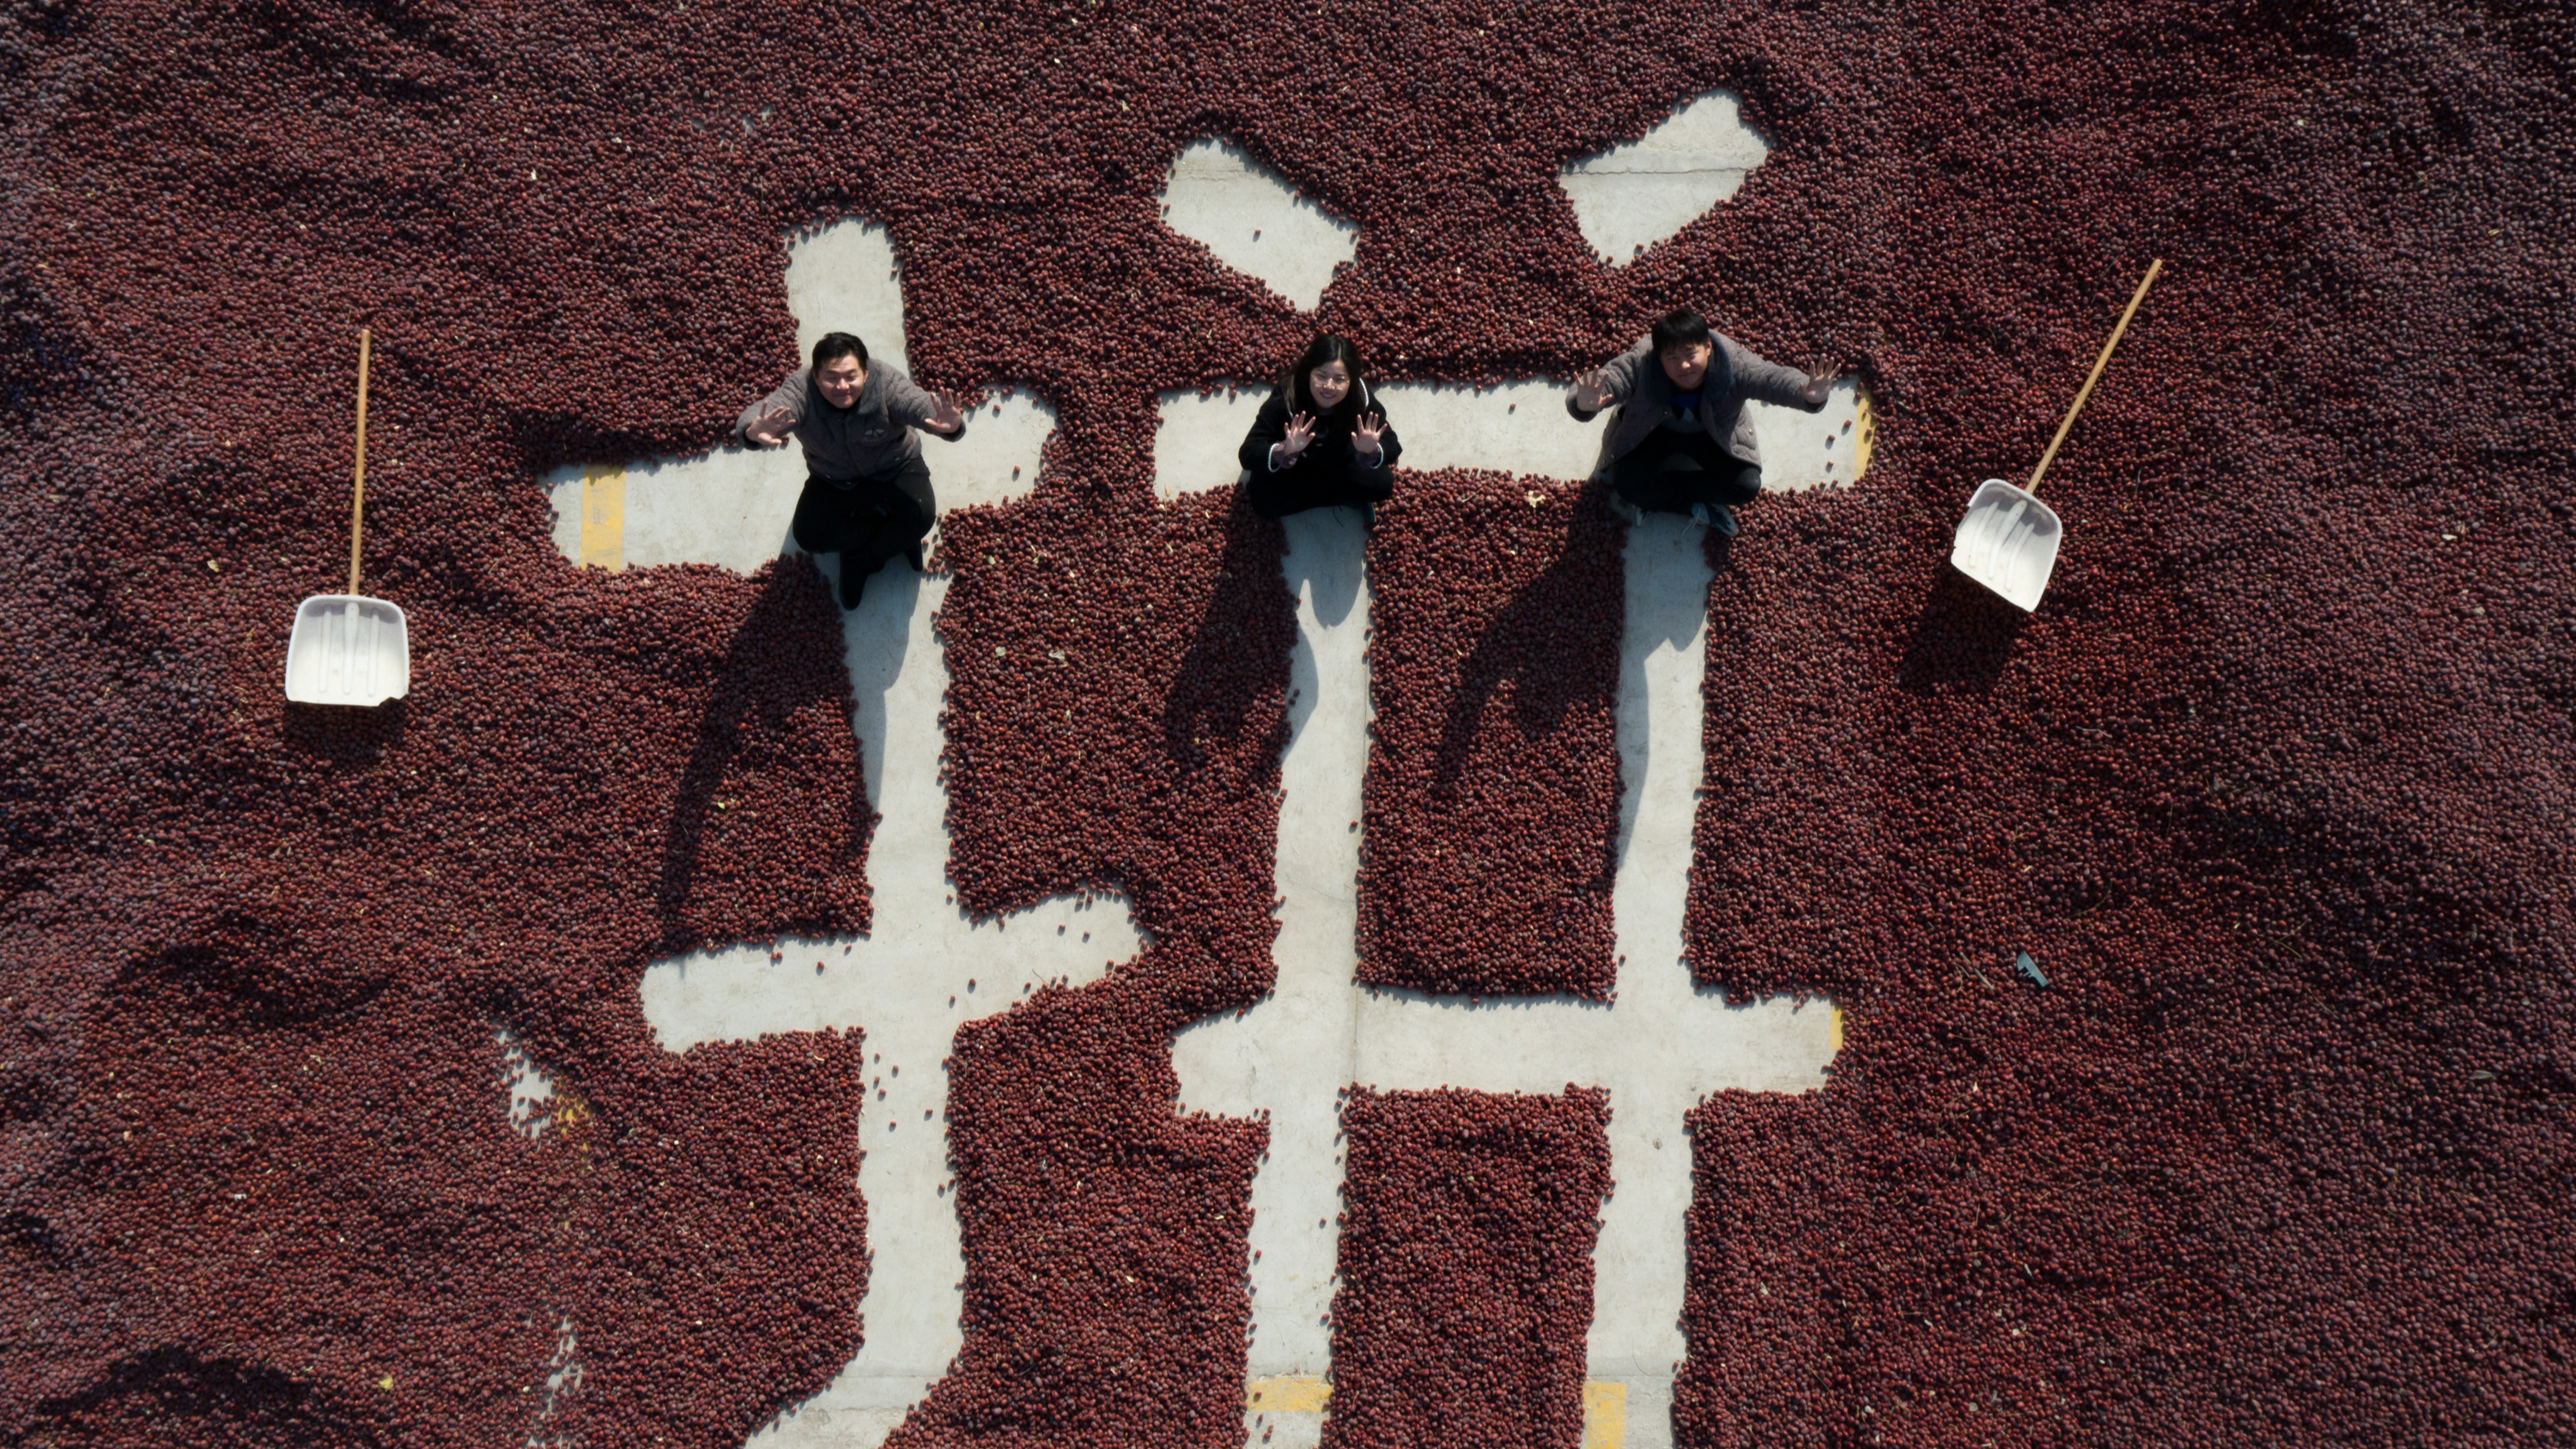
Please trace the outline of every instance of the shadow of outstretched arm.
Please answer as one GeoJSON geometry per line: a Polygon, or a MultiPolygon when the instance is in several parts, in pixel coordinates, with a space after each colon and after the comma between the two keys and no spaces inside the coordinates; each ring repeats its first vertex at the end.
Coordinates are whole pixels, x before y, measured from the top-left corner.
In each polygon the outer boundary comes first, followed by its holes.
{"type": "MultiPolygon", "coordinates": [[[[665,947],[676,951],[698,945],[705,928],[691,919],[698,881],[708,861],[710,817],[731,803],[721,799],[729,777],[748,790],[748,776],[791,782],[810,773],[783,756],[795,753],[798,726],[793,717],[819,702],[830,705],[835,719],[845,718],[849,687],[842,636],[826,585],[811,559],[790,553],[769,566],[752,606],[742,619],[709,686],[688,761],[678,777],[653,900],[665,947]]],[[[852,786],[846,806],[849,869],[859,867],[875,822],[853,740],[852,786]]]]}

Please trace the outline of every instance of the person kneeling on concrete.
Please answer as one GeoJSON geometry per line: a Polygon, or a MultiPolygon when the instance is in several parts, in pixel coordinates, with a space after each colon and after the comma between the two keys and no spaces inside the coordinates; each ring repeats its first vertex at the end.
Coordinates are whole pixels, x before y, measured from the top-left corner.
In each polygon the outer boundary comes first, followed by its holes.
{"type": "Polygon", "coordinates": [[[1684,513],[1732,538],[1739,528],[1732,508],[1752,501],[1761,491],[1760,453],[1744,403],[1751,399],[1816,412],[1823,408],[1833,383],[1768,361],[1712,329],[1697,312],[1683,307],[1658,318],[1648,336],[1601,368],[1577,378],[1566,404],[1571,416],[1587,423],[1607,405],[1619,405],[1604,434],[1594,478],[1608,478],[1621,498],[1639,510],[1684,513]]]}
{"type": "Polygon", "coordinates": [[[1262,517],[1274,519],[1322,506],[1354,506],[1373,524],[1375,504],[1392,496],[1400,443],[1362,377],[1359,356],[1350,340],[1328,333],[1317,336],[1265,402],[1238,453],[1253,509],[1262,517]]]}
{"type": "Polygon", "coordinates": [[[906,555],[917,573],[923,567],[920,545],[938,516],[930,475],[914,428],[956,439],[966,430],[967,410],[954,399],[925,392],[897,366],[882,360],[871,363],[864,343],[854,334],[834,331],[814,344],[811,364],[792,373],[777,390],[744,410],[734,427],[735,440],[759,447],[777,446],[792,434],[802,446],[809,472],[790,527],[795,540],[809,555],[839,554],[839,602],[845,610],[859,605],[867,577],[897,555],[906,555]]]}

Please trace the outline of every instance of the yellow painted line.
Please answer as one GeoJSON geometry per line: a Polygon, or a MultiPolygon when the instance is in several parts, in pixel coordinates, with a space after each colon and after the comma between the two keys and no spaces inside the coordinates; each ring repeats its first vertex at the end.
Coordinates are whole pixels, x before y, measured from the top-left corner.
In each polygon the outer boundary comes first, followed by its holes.
{"type": "Polygon", "coordinates": [[[586,466],[583,471],[580,558],[581,564],[616,571],[624,566],[623,546],[626,474],[622,466],[586,466]]]}
{"type": "Polygon", "coordinates": [[[1856,438],[1852,481],[1856,482],[1865,475],[1870,463],[1874,444],[1875,424],[1874,410],[1869,393],[1863,388],[1858,393],[1855,428],[1856,438]]]}
{"type": "Polygon", "coordinates": [[[1326,1408],[1331,1392],[1330,1383],[1318,1376],[1279,1376],[1250,1380],[1247,1386],[1247,1404],[1250,1409],[1263,1412],[1321,1412],[1326,1408]]]}
{"type": "Polygon", "coordinates": [[[1583,1449],[1624,1449],[1627,1408],[1627,1387],[1624,1382],[1593,1380],[1584,1385],[1584,1408],[1583,1449]]]}
{"type": "Polygon", "coordinates": [[[1831,1008],[1829,1023],[1829,1047],[1831,1052],[1838,1054],[1844,1043],[1844,1014],[1840,1006],[1836,1005],[1831,1008]]]}
{"type": "MultiPolygon", "coordinates": [[[[1624,1449],[1627,1412],[1627,1387],[1624,1382],[1595,1380],[1585,1383],[1583,1449],[1624,1449]]],[[[1263,1413],[1322,1412],[1328,1407],[1331,1391],[1330,1383],[1318,1376],[1282,1376],[1250,1380],[1247,1387],[1247,1407],[1263,1413]]]]}

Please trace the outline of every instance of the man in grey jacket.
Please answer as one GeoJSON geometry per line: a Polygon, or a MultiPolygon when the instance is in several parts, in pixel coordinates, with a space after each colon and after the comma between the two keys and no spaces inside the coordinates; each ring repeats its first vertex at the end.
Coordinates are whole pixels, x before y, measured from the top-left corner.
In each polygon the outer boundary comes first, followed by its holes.
{"type": "Polygon", "coordinates": [[[1695,311],[1683,307],[1656,320],[1650,335],[1601,368],[1578,377],[1566,402],[1570,415],[1587,423],[1609,404],[1619,406],[1606,429],[1593,477],[1608,478],[1621,498],[1640,510],[1684,513],[1732,538],[1738,530],[1733,508],[1753,500],[1761,489],[1760,453],[1744,403],[1750,399],[1820,412],[1833,382],[1770,362],[1713,330],[1695,311]]]}
{"type": "Polygon", "coordinates": [[[926,392],[889,361],[870,362],[864,342],[852,334],[835,331],[816,342],[810,366],[794,371],[777,390],[743,410],[733,430],[735,440],[759,447],[777,446],[793,435],[803,447],[809,474],[790,527],[797,544],[811,555],[840,555],[838,597],[844,610],[858,606],[868,576],[897,555],[906,555],[917,572],[923,567],[920,546],[938,516],[935,497],[915,428],[956,439],[965,429],[968,411],[955,400],[926,392]]]}

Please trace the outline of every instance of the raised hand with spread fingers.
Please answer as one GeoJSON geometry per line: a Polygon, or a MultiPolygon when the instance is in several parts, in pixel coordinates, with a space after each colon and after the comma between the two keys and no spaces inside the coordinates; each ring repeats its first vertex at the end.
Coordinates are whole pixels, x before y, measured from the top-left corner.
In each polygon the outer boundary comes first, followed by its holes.
{"type": "Polygon", "coordinates": [[[1362,416],[1355,421],[1353,429],[1353,444],[1355,455],[1367,466],[1376,466],[1384,455],[1382,437],[1387,427],[1385,415],[1381,412],[1362,416]]]}
{"type": "Polygon", "coordinates": [[[1283,469],[1293,463],[1312,444],[1318,423],[1311,413],[1299,412],[1288,418],[1285,435],[1276,448],[1276,460],[1283,469]]]}
{"type": "Polygon", "coordinates": [[[967,415],[974,405],[954,393],[940,392],[933,395],[938,406],[924,421],[924,427],[943,434],[954,435],[963,429],[967,415]]]}
{"type": "Polygon", "coordinates": [[[1577,408],[1586,413],[1597,413],[1612,400],[1611,393],[1612,385],[1604,369],[1593,369],[1577,376],[1574,382],[1574,401],[1577,408]]]}
{"type": "Polygon", "coordinates": [[[774,448],[793,436],[802,446],[808,475],[789,528],[795,541],[808,555],[839,560],[831,570],[843,608],[857,608],[870,576],[894,558],[908,557],[921,568],[923,542],[936,521],[939,506],[918,436],[922,431],[951,440],[965,432],[973,403],[957,396],[933,394],[921,388],[892,359],[871,359],[862,338],[834,331],[814,343],[809,365],[790,375],[775,391],[742,410],[733,435],[749,447],[774,448]]]}
{"type": "Polygon", "coordinates": [[[1317,508],[1344,507],[1357,509],[1364,521],[1373,521],[1375,505],[1392,497],[1402,444],[1371,396],[1356,346],[1345,337],[1321,333],[1277,382],[1237,452],[1253,510],[1264,518],[1279,518],[1317,508]]]}
{"type": "Polygon", "coordinates": [[[772,403],[767,406],[752,423],[743,429],[743,436],[757,447],[771,447],[781,445],[792,432],[798,420],[793,411],[784,404],[772,403]]]}

